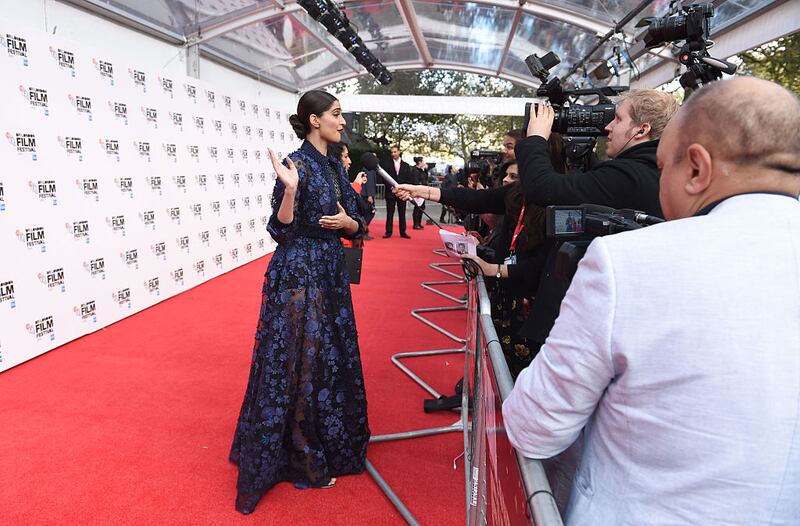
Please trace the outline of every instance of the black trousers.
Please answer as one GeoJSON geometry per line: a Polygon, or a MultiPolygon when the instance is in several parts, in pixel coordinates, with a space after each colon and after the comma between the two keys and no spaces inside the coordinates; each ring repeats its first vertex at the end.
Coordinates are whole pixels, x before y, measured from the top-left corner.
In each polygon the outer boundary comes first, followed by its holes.
{"type": "Polygon", "coordinates": [[[385,233],[390,236],[393,232],[393,222],[395,207],[396,206],[398,213],[399,229],[401,235],[406,233],[406,218],[405,214],[406,208],[406,202],[393,197],[391,198],[387,198],[386,201],[387,214],[386,221],[386,229],[385,233]]]}
{"type": "Polygon", "coordinates": [[[422,225],[422,220],[423,214],[422,212],[425,208],[425,203],[424,203],[418,207],[414,207],[412,214],[413,224],[416,227],[422,225]]]}

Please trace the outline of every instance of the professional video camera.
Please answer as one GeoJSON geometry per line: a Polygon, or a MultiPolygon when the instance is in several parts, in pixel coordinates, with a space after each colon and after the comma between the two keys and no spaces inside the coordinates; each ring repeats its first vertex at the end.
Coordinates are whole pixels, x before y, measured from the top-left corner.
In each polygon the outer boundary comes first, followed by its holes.
{"type": "Polygon", "coordinates": [[[663,219],[630,209],[616,209],[597,205],[584,204],[577,206],[547,206],[546,211],[546,236],[556,240],[558,244],[554,270],[557,277],[568,284],[576,272],[578,264],[593,238],[641,228],[645,226],[663,222],[663,219]]]}
{"type": "Polygon", "coordinates": [[[646,48],[657,47],[666,43],[685,41],[679,50],[678,59],[688,70],[680,78],[680,83],[684,88],[697,89],[699,85],[720,79],[723,73],[731,75],[736,72],[737,65],[710,56],[707,50],[715,44],[708,38],[710,33],[709,20],[714,14],[714,4],[693,4],[682,8],[684,13],[660,18],[648,17],[639,21],[635,27],[649,27],[643,36],[646,48]]]}
{"type": "MultiPolygon", "coordinates": [[[[528,56],[525,61],[533,76],[537,77],[542,83],[537,90],[536,95],[548,99],[555,111],[555,119],[551,131],[567,136],[578,137],[597,137],[606,134],[605,127],[615,118],[615,106],[608,97],[616,96],[630,88],[626,86],[607,86],[598,88],[580,89],[565,89],[558,77],[549,78],[550,70],[561,62],[559,57],[552,51],[540,58],[535,54],[528,56]],[[599,96],[599,103],[591,106],[577,104],[575,100],[580,96],[599,96]]],[[[532,103],[527,103],[525,109],[524,129],[527,129],[532,103]]]]}

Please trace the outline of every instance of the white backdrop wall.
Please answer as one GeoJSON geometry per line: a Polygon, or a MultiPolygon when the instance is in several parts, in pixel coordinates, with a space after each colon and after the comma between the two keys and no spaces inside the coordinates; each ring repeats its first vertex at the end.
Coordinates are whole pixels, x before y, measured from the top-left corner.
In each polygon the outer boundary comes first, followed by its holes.
{"type": "Polygon", "coordinates": [[[204,61],[201,66],[202,80],[185,77],[181,50],[69,7],[49,2],[13,3],[20,11],[0,19],[0,225],[0,372],[76,338],[92,332],[270,252],[275,246],[265,230],[274,178],[266,152],[267,145],[284,155],[298,146],[287,120],[296,103],[296,96],[204,61]]]}

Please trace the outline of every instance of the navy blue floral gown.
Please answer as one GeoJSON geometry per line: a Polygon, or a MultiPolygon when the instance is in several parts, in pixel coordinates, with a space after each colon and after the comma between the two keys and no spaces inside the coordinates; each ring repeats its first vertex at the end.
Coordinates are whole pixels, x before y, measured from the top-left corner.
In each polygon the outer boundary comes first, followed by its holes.
{"type": "Polygon", "coordinates": [[[275,484],[285,481],[300,487],[319,487],[328,484],[332,477],[363,472],[370,433],[367,418],[367,405],[349,282],[340,237],[356,238],[363,236],[363,226],[354,236],[345,236],[344,231],[325,230],[318,225],[320,216],[337,214],[337,192],[332,178],[337,176],[342,205],[350,217],[361,223],[354,192],[339,161],[323,155],[306,140],[290,157],[298,168],[299,178],[293,222],[287,226],[278,220],[277,211],[283,198],[284,186],[278,178],[272,197],[273,212],[267,228],[278,244],[267,269],[249,379],[235,432],[230,458],[239,468],[236,509],[245,514],[251,513],[262,496],[275,484]]]}

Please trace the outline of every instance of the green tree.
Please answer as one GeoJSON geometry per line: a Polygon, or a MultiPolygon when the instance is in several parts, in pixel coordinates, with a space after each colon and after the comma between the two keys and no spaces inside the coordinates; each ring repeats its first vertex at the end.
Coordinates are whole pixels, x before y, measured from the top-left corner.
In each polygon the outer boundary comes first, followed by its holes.
{"type": "MultiPolygon", "coordinates": [[[[477,148],[499,149],[506,131],[522,125],[522,117],[515,118],[496,116],[459,115],[387,114],[367,113],[362,115],[362,127],[365,137],[377,145],[385,148],[392,144],[399,144],[402,149],[425,155],[453,155],[466,158],[470,150],[477,148]]],[[[329,88],[337,93],[346,91],[365,94],[440,96],[503,96],[518,97],[530,95],[530,90],[496,78],[451,71],[435,70],[416,72],[395,72],[393,81],[387,86],[379,85],[368,75],[333,85],[329,88]]]]}
{"type": "Polygon", "coordinates": [[[742,61],[741,72],[776,82],[800,95],[800,33],[795,33],[786,37],[781,38],[740,54],[738,58],[742,61]]]}

